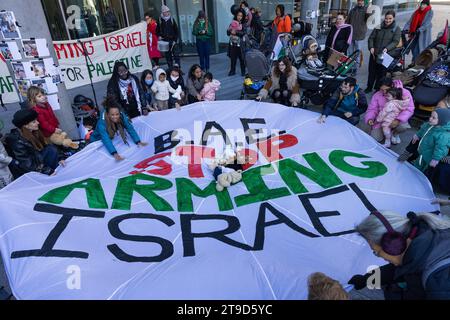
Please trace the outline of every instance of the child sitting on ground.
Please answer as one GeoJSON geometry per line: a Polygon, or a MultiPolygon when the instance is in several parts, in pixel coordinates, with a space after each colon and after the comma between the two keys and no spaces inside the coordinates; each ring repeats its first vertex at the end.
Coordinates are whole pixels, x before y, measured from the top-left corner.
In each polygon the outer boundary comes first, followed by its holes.
{"type": "Polygon", "coordinates": [[[201,96],[204,101],[215,101],[216,99],[216,93],[220,88],[221,84],[218,80],[214,79],[213,80],[213,75],[209,72],[207,73],[206,73],[204,78],[205,80],[204,86],[200,93],[201,96]]]}
{"type": "Polygon", "coordinates": [[[322,273],[318,272],[310,275],[308,279],[308,300],[349,300],[349,296],[342,286],[339,282],[327,276],[322,273]]]}
{"type": "Polygon", "coordinates": [[[169,103],[170,93],[174,94],[177,93],[177,90],[173,89],[170,85],[169,81],[167,81],[166,76],[166,72],[162,69],[158,69],[156,72],[156,80],[153,84],[151,88],[155,95],[156,104],[159,111],[166,110],[169,108],[169,103]]]}
{"type": "Polygon", "coordinates": [[[47,137],[51,143],[55,145],[62,146],[67,148],[78,149],[80,144],[74,142],[69,138],[67,137],[67,133],[63,132],[59,127],[59,122],[54,113],[51,106],[48,102],[48,99],[43,89],[35,86],[31,86],[28,90],[27,95],[29,104],[32,109],[37,112],[38,116],[37,121],[38,119],[40,130],[46,139],[47,137]]]}
{"type": "Polygon", "coordinates": [[[414,165],[423,172],[426,172],[430,167],[435,168],[443,158],[444,158],[449,154],[450,142],[450,109],[436,109],[432,113],[428,122],[423,124],[418,132],[414,136],[412,140],[413,145],[417,144],[418,158],[414,161],[414,165]]]}
{"type": "Polygon", "coordinates": [[[402,89],[398,88],[392,88],[387,91],[386,98],[387,102],[383,108],[379,113],[376,119],[377,122],[380,123],[382,128],[385,139],[384,147],[389,148],[391,147],[392,131],[391,125],[394,120],[396,120],[400,113],[408,107],[409,103],[409,98],[403,99],[403,94],[402,89]]]}

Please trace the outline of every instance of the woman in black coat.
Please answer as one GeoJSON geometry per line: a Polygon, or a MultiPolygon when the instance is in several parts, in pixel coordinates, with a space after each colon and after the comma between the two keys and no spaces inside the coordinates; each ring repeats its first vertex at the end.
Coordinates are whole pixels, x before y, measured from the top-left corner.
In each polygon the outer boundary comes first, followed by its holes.
{"type": "Polygon", "coordinates": [[[126,65],[122,62],[119,61],[115,63],[112,76],[108,83],[107,92],[107,96],[113,96],[120,104],[126,115],[131,119],[143,115],[147,115],[148,113],[144,96],[144,92],[138,78],[130,73],[126,65]]]}
{"type": "Polygon", "coordinates": [[[325,62],[331,54],[331,49],[332,49],[345,55],[347,55],[347,51],[352,41],[353,29],[351,25],[345,23],[345,18],[344,14],[338,14],[337,16],[335,25],[332,26],[328,35],[325,43],[326,47],[324,53],[325,62]]]}
{"type": "Polygon", "coordinates": [[[412,212],[408,213],[407,217],[391,212],[382,212],[374,211],[354,228],[368,243],[376,256],[385,260],[390,263],[381,267],[378,274],[356,275],[351,278],[349,282],[358,290],[365,288],[369,283],[378,282],[382,289],[386,300],[397,300],[450,299],[450,221],[431,213],[416,214],[412,212]]]}

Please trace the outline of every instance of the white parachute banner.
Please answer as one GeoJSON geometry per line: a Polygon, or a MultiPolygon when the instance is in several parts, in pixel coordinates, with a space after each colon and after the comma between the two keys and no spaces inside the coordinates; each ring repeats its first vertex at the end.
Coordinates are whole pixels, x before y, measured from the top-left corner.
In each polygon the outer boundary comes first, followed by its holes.
{"type": "Polygon", "coordinates": [[[0,192],[0,250],[13,293],[19,299],[303,299],[307,296],[307,277],[314,272],[323,272],[345,284],[352,275],[365,273],[370,266],[384,264],[352,229],[375,208],[392,210],[404,214],[410,211],[433,211],[437,208],[430,204],[433,192],[426,178],[411,165],[397,162],[394,154],[377,143],[369,136],[342,120],[332,117],[323,125],[317,124],[317,113],[252,101],[222,101],[190,105],[180,111],[170,110],[132,120],[141,138],[150,144],[145,147],[127,146],[118,137],[114,142],[125,161],[117,163],[100,142],[89,145],[81,152],[68,159],[67,166],[51,177],[33,173],[24,176],[0,192]],[[212,172],[202,163],[222,152],[226,143],[243,147],[258,162],[248,164],[242,181],[221,192],[216,191],[212,172]]]}

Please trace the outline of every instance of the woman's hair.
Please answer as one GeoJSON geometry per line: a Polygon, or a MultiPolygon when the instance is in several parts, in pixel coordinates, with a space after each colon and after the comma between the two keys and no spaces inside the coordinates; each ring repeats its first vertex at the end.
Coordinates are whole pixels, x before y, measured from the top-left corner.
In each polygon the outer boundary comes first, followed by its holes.
{"type": "Polygon", "coordinates": [[[39,130],[33,131],[29,130],[23,126],[19,129],[22,136],[31,143],[36,150],[41,151],[47,144],[43,135],[41,131],[39,130]]]}
{"type": "Polygon", "coordinates": [[[312,273],[308,278],[308,300],[349,300],[349,296],[342,286],[339,282],[331,278],[320,272],[312,273]]]}
{"type": "Polygon", "coordinates": [[[380,86],[384,86],[393,87],[393,81],[391,77],[383,77],[380,82],[380,86]]]}
{"type": "Polygon", "coordinates": [[[241,0],[240,5],[244,4],[245,7],[249,7],[249,5],[247,1],[242,1],[241,0]]]}
{"type": "Polygon", "coordinates": [[[392,15],[395,19],[396,14],[394,10],[388,10],[385,14],[385,16],[390,15],[392,15]]]}
{"type": "Polygon", "coordinates": [[[120,62],[122,61],[118,61],[114,64],[113,73],[111,79],[114,79],[114,81],[118,81],[120,77],[120,76],[118,71],[120,67],[124,67],[128,70],[128,74],[129,76],[131,75],[128,68],[125,64],[126,63],[120,62]]]}
{"type": "Polygon", "coordinates": [[[280,77],[282,73],[279,68],[279,63],[282,62],[286,65],[285,73],[288,74],[291,72],[292,68],[292,64],[289,58],[287,57],[285,57],[280,59],[276,62],[274,69],[274,74],[278,77],[280,77]]]}
{"type": "Polygon", "coordinates": [[[194,74],[196,69],[200,68],[201,70],[201,66],[199,64],[195,64],[193,65],[192,65],[189,71],[188,77],[192,80],[196,80],[196,78],[194,74]]]}
{"type": "Polygon", "coordinates": [[[32,107],[36,105],[36,97],[41,94],[45,95],[45,91],[41,88],[36,86],[32,86],[28,89],[27,94],[28,102],[30,107],[32,107]]]}
{"type": "Polygon", "coordinates": [[[280,15],[282,18],[285,14],[285,9],[284,5],[280,4],[276,6],[275,11],[276,12],[278,8],[280,11],[280,15]]]}
{"type": "Polygon", "coordinates": [[[146,81],[145,83],[146,78],[149,74],[152,75],[153,80],[154,79],[153,72],[151,70],[147,69],[143,71],[141,78],[141,84],[143,88],[146,88],[147,86],[146,81]]]}
{"type": "Polygon", "coordinates": [[[106,129],[111,140],[113,138],[118,131],[124,143],[128,145],[128,144],[125,132],[124,124],[122,120],[122,118],[121,117],[118,123],[116,123],[112,122],[109,117],[109,114],[111,110],[116,109],[120,112],[121,112],[121,108],[115,97],[111,95],[108,95],[105,100],[104,99],[103,105],[105,109],[106,115],[105,117],[106,129]]]}
{"type": "Polygon", "coordinates": [[[344,20],[346,19],[346,14],[343,12],[339,12],[336,17],[337,18],[339,16],[343,16],[344,20]]]}
{"type": "Polygon", "coordinates": [[[196,19],[194,22],[194,25],[198,24],[200,19],[205,19],[205,29],[208,30],[208,19],[204,11],[202,10],[200,10],[196,19]]]}
{"type": "Polygon", "coordinates": [[[390,88],[387,92],[392,95],[392,97],[396,100],[402,100],[403,98],[403,90],[400,88],[390,88]]]}
{"type": "MultiPolygon", "coordinates": [[[[364,238],[369,242],[377,245],[381,245],[381,240],[383,236],[387,231],[386,227],[383,224],[375,215],[371,214],[355,227],[355,230],[364,238]]],[[[387,220],[394,230],[401,233],[407,237],[411,233],[412,224],[411,220],[405,216],[389,211],[382,211],[381,213],[387,220]]],[[[450,219],[446,216],[440,217],[434,214],[428,213],[417,213],[417,218],[427,223],[432,230],[450,229],[450,219]]]]}

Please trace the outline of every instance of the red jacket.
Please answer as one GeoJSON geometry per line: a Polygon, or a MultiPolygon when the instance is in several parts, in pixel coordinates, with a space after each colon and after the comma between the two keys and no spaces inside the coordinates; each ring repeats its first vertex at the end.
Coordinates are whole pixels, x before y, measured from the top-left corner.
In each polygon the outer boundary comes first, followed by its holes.
{"type": "Polygon", "coordinates": [[[38,114],[38,118],[40,129],[44,136],[46,137],[50,137],[55,131],[59,126],[59,122],[54,113],[49,103],[45,103],[45,105],[37,105],[33,107],[33,111],[34,109],[38,114]]]}

